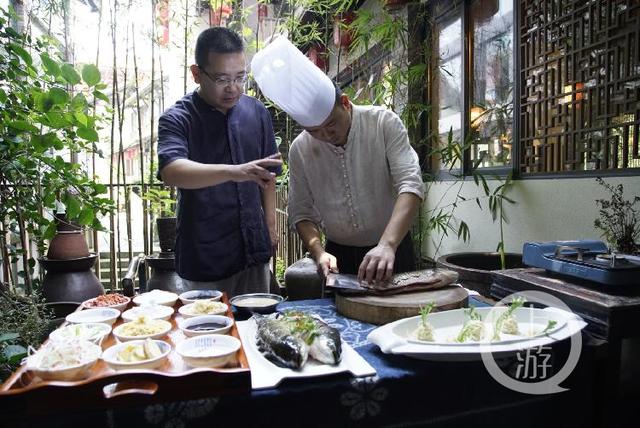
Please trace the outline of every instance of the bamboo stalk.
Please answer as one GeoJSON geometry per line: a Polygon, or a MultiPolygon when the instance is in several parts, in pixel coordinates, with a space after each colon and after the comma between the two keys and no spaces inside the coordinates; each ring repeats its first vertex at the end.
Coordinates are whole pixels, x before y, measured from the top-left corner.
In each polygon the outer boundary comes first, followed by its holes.
{"type": "Polygon", "coordinates": [[[160,77],[160,95],[159,112],[163,112],[165,108],[165,93],[164,86],[165,88],[164,81],[163,63],[162,58],[162,49],[159,49],[158,55],[159,59],[160,77]]]}
{"type": "Polygon", "coordinates": [[[140,103],[139,82],[136,47],[135,40],[135,23],[132,23],[132,30],[133,36],[132,45],[133,51],[134,71],[136,102],[138,129],[138,134],[140,157],[140,178],[142,206],[143,212],[143,238],[144,254],[149,254],[149,237],[148,206],[146,198],[147,193],[147,189],[145,185],[144,156],[144,143],[142,133],[142,117],[140,103]]]}
{"type": "MultiPolygon", "coordinates": [[[[125,61],[123,77],[122,100],[118,107],[118,128],[119,136],[118,165],[118,171],[122,173],[122,187],[124,191],[125,209],[126,234],[127,238],[128,260],[132,260],[131,231],[131,215],[129,195],[129,189],[127,185],[124,157],[123,126],[127,95],[128,66],[129,54],[129,25],[126,25],[127,33],[125,41],[125,61]]],[[[120,219],[118,219],[118,282],[123,275],[121,259],[122,256],[121,245],[120,219]]],[[[131,0],[129,0],[128,9],[131,10],[131,0]]],[[[118,173],[118,185],[120,182],[120,176],[118,173]]],[[[120,197],[120,189],[118,192],[118,200],[120,197]]]]}
{"type": "MultiPolygon", "coordinates": [[[[111,165],[109,179],[110,188],[109,193],[112,200],[114,199],[113,157],[115,145],[115,123],[116,101],[116,94],[118,90],[117,85],[118,80],[117,71],[117,51],[116,32],[117,26],[116,22],[117,0],[113,0],[113,3],[109,2],[110,7],[111,25],[111,32],[113,53],[112,76],[113,80],[112,101],[111,107],[112,111],[110,137],[110,163],[111,165]]],[[[115,251],[115,239],[114,235],[115,225],[114,213],[110,213],[110,288],[114,290],[116,273],[115,264],[117,261],[115,251]]]]}
{"type": "MultiPolygon", "coordinates": [[[[73,42],[69,35],[69,29],[71,28],[70,5],[69,0],[62,0],[63,25],[64,49],[64,61],[71,64],[74,64],[73,51],[73,47],[69,45],[73,42]]],[[[76,152],[70,149],[70,162],[74,164],[78,163],[78,157],[76,152]]],[[[74,85],[68,84],[66,86],[67,90],[72,98],[74,94],[74,85]]]]}
{"type": "MultiPolygon", "coordinates": [[[[97,257],[97,263],[95,263],[94,268],[95,273],[98,279],[101,280],[101,272],[100,268],[101,262],[100,257],[99,244],[98,231],[94,228],[92,231],[93,247],[97,257]]],[[[98,23],[96,57],[95,64],[97,68],[99,66],[100,52],[100,40],[102,21],[103,2],[101,0],[99,10],[98,23]]],[[[96,179],[96,153],[94,149],[92,152],[92,176],[96,179]]],[[[96,104],[97,100],[94,96],[92,108],[94,118],[95,120],[96,104]]]]}
{"type": "MultiPolygon", "coordinates": [[[[3,281],[9,284],[9,290],[15,291],[15,285],[12,272],[7,243],[9,230],[4,217],[0,221],[0,249],[2,256],[3,264],[3,281]]],[[[6,183],[0,172],[0,189],[6,189],[6,183]]],[[[0,203],[5,204],[5,196],[0,192],[0,203]]]]}
{"type": "Polygon", "coordinates": [[[25,293],[29,296],[32,292],[32,282],[31,275],[29,269],[28,259],[29,247],[27,239],[27,233],[23,215],[21,209],[17,209],[17,217],[20,234],[20,244],[23,250],[22,253],[22,259],[24,272],[25,286],[25,293]]]}
{"type": "MultiPolygon", "coordinates": [[[[185,0],[184,19],[184,26],[183,41],[184,45],[183,50],[184,54],[183,55],[184,60],[183,75],[183,94],[186,94],[187,88],[187,80],[188,58],[188,10],[189,0],[185,0]]],[[[209,24],[211,25],[211,21],[209,24]]]]}
{"type": "MultiPolygon", "coordinates": [[[[157,0],[151,0],[151,25],[152,23],[151,32],[151,82],[150,119],[150,160],[149,183],[150,187],[154,184],[155,156],[154,143],[155,111],[155,63],[156,25],[156,6],[157,0]]],[[[150,243],[149,247],[151,252],[153,252],[153,222],[150,222],[150,231],[149,235],[150,243]]]]}

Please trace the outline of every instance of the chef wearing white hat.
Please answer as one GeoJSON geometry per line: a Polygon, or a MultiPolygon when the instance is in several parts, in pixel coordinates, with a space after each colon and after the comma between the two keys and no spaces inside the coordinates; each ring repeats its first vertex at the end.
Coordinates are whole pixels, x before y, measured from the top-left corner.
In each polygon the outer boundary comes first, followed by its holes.
{"type": "Polygon", "coordinates": [[[361,280],[378,281],[387,279],[394,273],[415,270],[415,259],[409,230],[424,196],[424,190],[417,154],[410,145],[406,129],[396,113],[382,107],[355,105],[333,85],[330,79],[284,37],[279,37],[255,55],[252,64],[252,72],[263,93],[306,129],[294,140],[289,153],[289,194],[288,211],[290,224],[294,226],[324,275],[333,272],[357,274],[361,280]],[[325,233],[326,243],[322,244],[321,231],[325,233]]]}

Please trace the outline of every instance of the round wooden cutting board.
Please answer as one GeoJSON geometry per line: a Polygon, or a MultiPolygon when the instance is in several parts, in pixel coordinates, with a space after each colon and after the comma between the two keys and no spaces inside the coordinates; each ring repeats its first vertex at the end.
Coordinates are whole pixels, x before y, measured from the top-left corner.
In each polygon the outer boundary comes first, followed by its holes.
{"type": "Polygon", "coordinates": [[[451,285],[441,289],[399,294],[387,296],[344,296],[336,293],[335,300],[337,312],[343,316],[369,323],[379,325],[386,324],[402,318],[418,315],[420,307],[435,302],[434,311],[454,309],[466,306],[468,299],[468,292],[459,285],[451,285]]]}

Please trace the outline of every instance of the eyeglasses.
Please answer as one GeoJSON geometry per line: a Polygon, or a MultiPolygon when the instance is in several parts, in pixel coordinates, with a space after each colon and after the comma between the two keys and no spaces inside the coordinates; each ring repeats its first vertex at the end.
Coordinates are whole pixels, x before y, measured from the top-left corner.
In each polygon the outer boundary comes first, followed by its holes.
{"type": "Polygon", "coordinates": [[[248,75],[244,74],[235,78],[236,79],[231,79],[227,77],[214,77],[209,74],[202,66],[198,66],[201,71],[219,88],[224,88],[232,85],[241,86],[245,84],[248,79],[248,75]]]}

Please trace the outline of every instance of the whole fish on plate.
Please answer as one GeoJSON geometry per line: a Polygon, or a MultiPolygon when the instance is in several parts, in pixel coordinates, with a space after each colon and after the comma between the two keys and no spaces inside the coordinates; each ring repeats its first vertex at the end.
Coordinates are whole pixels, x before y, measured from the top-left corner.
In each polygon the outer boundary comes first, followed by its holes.
{"type": "Polygon", "coordinates": [[[320,319],[314,316],[298,311],[285,312],[285,313],[280,319],[289,324],[292,332],[302,338],[309,347],[309,355],[314,359],[325,364],[337,365],[341,359],[341,338],[338,330],[330,326],[320,319]]]}
{"type": "Polygon", "coordinates": [[[305,364],[308,356],[322,363],[334,365],[340,363],[342,351],[340,333],[320,319],[302,312],[290,311],[276,318],[254,315],[257,326],[256,342],[259,349],[265,357],[278,366],[299,369],[305,364]]]}
{"type": "Polygon", "coordinates": [[[254,315],[253,317],[257,324],[256,343],[259,350],[268,360],[281,367],[286,367],[294,369],[299,369],[306,363],[309,353],[308,345],[298,336],[293,334],[290,325],[278,319],[266,316],[254,315]]]}

